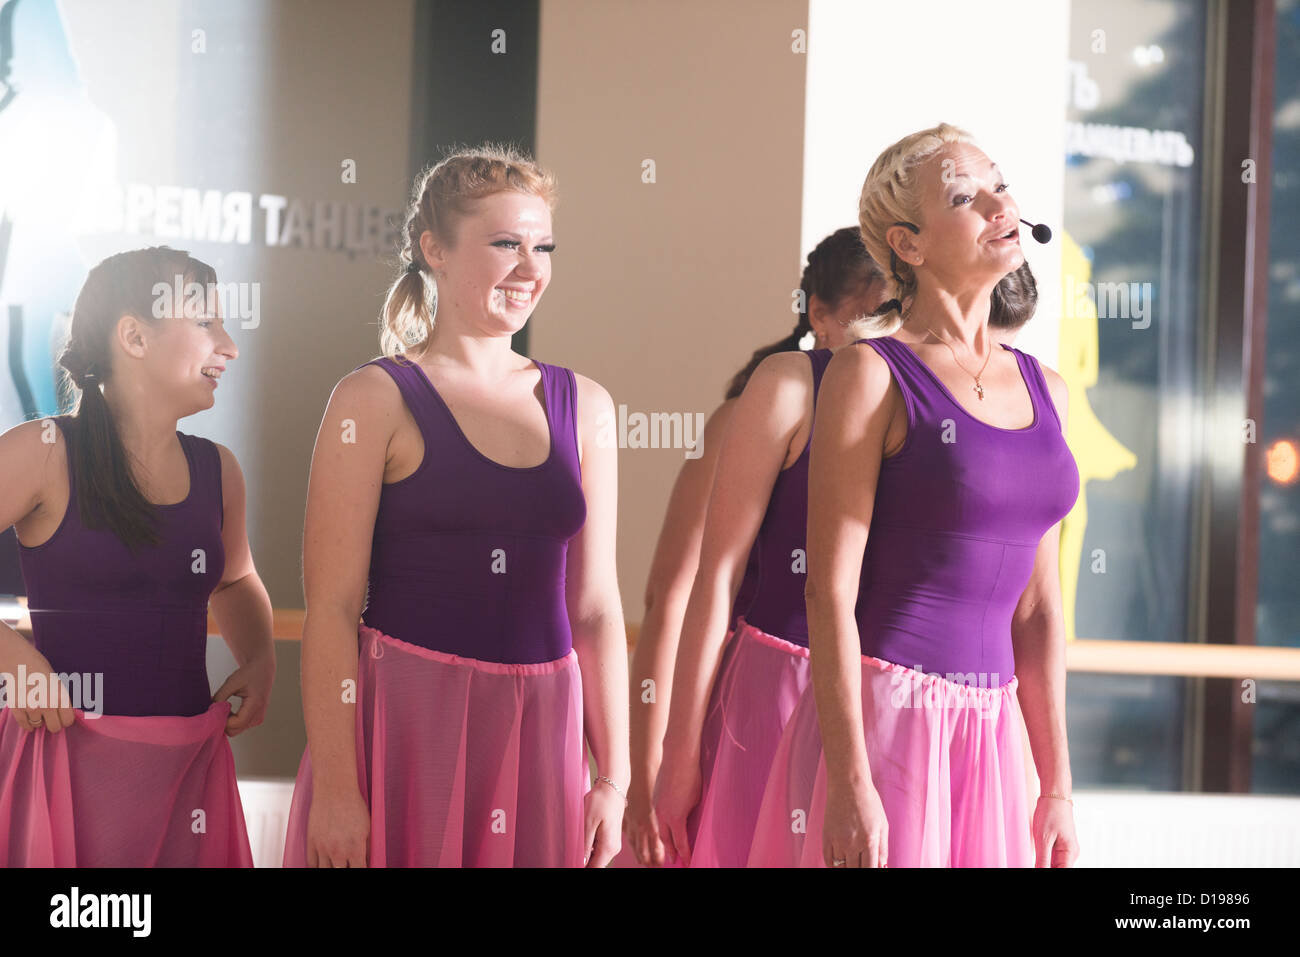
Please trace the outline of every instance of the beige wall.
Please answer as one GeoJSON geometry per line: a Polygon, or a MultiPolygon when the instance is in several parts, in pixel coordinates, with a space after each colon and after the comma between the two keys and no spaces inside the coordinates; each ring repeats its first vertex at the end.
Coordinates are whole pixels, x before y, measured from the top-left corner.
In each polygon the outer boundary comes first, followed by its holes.
{"type": "MultiPolygon", "coordinates": [[[[725,383],[756,347],[785,335],[793,325],[789,293],[798,282],[805,57],[790,51],[791,31],[806,25],[806,0],[774,0],[739,8],[733,0],[639,3],[598,0],[542,0],[537,155],[560,178],[555,279],[531,328],[531,353],[595,378],[631,410],[709,413],[719,403],[725,383]],[[657,183],[641,183],[641,163],[649,157],[657,163],[657,183]]],[[[122,30],[121,15],[84,0],[68,0],[68,21],[83,77],[107,113],[121,118],[116,174],[123,180],[401,206],[408,190],[412,2],[386,3],[382,18],[362,3],[240,0],[206,9],[200,24],[161,0],[145,0],[131,10],[130,29],[122,30]],[[208,30],[207,65],[226,78],[201,117],[189,118],[169,95],[152,113],[143,106],[145,91],[177,89],[176,78],[193,65],[187,39],[195,26],[208,30]],[[347,157],[357,160],[358,183],[341,184],[338,164],[347,157]],[[199,160],[185,145],[198,128],[212,139],[199,160]]],[[[231,329],[242,352],[223,381],[216,408],[183,421],[180,428],[230,446],[242,465],[250,491],[248,529],[259,569],[277,608],[302,608],[300,565],[302,522],[312,445],[330,391],[339,378],[377,351],[375,318],[391,272],[387,265],[315,250],[179,242],[216,265],[220,279],[261,282],[261,325],[254,330],[231,329]]],[[[627,619],[639,623],[646,576],[665,504],[684,450],[628,450],[620,456],[619,569],[627,619]]],[[[265,725],[233,741],[239,775],[293,775],[304,745],[296,642],[278,642],[279,671],[265,725]]],[[[88,263],[152,237],[91,237],[81,247],[88,263]]],[[[209,670],[214,689],[235,666],[223,641],[209,642],[209,670]]]]}
{"type": "MultiPolygon", "coordinates": [[[[734,0],[675,0],[650,4],[628,0],[543,0],[541,12],[537,159],[557,175],[561,195],[554,222],[557,247],[552,284],[531,323],[530,353],[544,361],[565,365],[598,381],[631,412],[712,412],[729,379],[758,346],[787,335],[796,322],[789,303],[799,280],[805,56],[791,51],[791,31],[806,27],[807,0],[737,4],[734,0]],[[654,160],[657,182],[642,183],[642,162],[654,160]]],[[[646,578],[670,489],[685,456],[681,449],[624,449],[620,455],[618,568],[626,620],[641,622],[646,578]]]]}

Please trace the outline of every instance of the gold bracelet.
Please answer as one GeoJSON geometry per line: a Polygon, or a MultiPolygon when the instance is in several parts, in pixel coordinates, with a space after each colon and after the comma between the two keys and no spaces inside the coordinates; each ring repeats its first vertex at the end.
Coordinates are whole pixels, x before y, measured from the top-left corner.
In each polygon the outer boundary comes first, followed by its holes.
{"type": "Polygon", "coordinates": [[[1066,801],[1072,805],[1073,803],[1071,798],[1053,793],[1046,794],[1041,794],[1039,799],[1046,798],[1052,798],[1066,801]]]}

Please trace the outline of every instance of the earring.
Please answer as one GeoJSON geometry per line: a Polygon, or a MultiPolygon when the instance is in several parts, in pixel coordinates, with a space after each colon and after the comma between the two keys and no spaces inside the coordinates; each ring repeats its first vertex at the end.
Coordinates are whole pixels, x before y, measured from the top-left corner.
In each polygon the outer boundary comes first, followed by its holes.
{"type": "Polygon", "coordinates": [[[817,337],[813,330],[810,329],[802,336],[798,343],[798,348],[802,351],[808,351],[814,348],[817,341],[817,337]]]}

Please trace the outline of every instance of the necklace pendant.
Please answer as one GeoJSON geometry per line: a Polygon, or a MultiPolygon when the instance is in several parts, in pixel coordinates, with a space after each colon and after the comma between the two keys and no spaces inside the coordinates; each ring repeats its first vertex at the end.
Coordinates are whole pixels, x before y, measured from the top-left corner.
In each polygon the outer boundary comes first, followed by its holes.
{"type": "Polygon", "coordinates": [[[973,388],[977,395],[980,400],[983,400],[984,396],[984,389],[977,379],[977,381],[973,388]]]}

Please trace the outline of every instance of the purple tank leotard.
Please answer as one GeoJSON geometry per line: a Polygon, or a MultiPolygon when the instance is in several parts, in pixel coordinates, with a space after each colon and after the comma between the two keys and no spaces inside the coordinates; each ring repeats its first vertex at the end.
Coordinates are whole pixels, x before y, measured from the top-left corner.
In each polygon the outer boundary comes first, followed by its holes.
{"type": "MultiPolygon", "coordinates": [[[[20,547],[20,562],[27,593],[35,646],[49,661],[55,673],[101,673],[104,714],[193,716],[205,712],[212,703],[206,667],[208,599],[224,570],[223,513],[220,453],[212,441],[177,431],[189,465],[190,492],[180,503],[156,506],[160,544],[140,547],[134,557],[112,531],[86,529],[80,518],[71,443],[66,442],[70,498],[61,524],[47,541],[35,547],[20,547]]],[[[61,429],[69,428],[65,417],[53,417],[61,429]]]]}
{"type": "Polygon", "coordinates": [[[1003,429],[981,422],[956,401],[929,367],[904,343],[891,337],[864,340],[886,360],[904,398],[908,417],[907,436],[900,451],[882,462],[864,559],[856,615],[863,654],[934,674],[976,674],[975,681],[1004,685],[1015,674],[1010,620],[1032,573],[1036,550],[1044,534],[1068,513],[1079,493],[1079,474],[1037,359],[1011,347],[1034,407],[1034,423],[1022,430],[1003,429]]]}
{"type": "Polygon", "coordinates": [[[576,436],[577,383],[571,370],[534,360],[540,370],[551,443],[549,455],[538,467],[512,468],[488,459],[470,444],[422,368],[412,362],[382,357],[362,365],[379,365],[394,379],[423,436],[425,452],[419,468],[406,479],[383,485],[374,526],[364,623],[392,637],[436,651],[484,661],[525,664],[558,660],[570,653],[572,638],[565,597],[566,559],[569,540],[584,526],[586,514],[576,436]]]}
{"type": "MultiPolygon", "coordinates": [[[[810,429],[807,443],[796,461],[779,473],[772,489],[767,510],[756,538],[754,551],[760,557],[755,596],[745,617],[748,622],[763,632],[802,646],[809,645],[805,600],[808,475],[812,433],[810,429]]],[[[823,374],[833,354],[830,349],[817,349],[806,352],[812,364],[814,408],[823,374]]]]}

